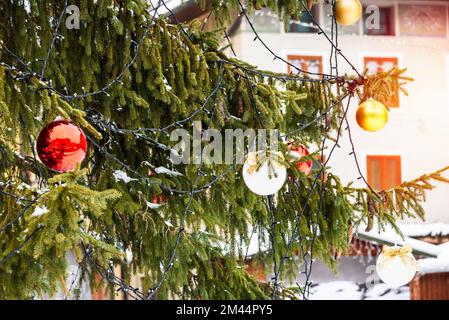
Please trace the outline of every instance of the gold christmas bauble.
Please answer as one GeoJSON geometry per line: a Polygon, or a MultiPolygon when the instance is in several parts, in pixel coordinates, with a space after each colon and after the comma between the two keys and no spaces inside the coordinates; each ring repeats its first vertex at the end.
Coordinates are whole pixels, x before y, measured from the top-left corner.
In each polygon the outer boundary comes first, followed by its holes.
{"type": "Polygon", "coordinates": [[[335,6],[335,13],[336,21],[341,25],[346,26],[353,25],[361,19],[363,9],[361,4],[359,0],[337,0],[335,6]]]}
{"type": "Polygon", "coordinates": [[[367,131],[374,132],[378,131],[386,125],[388,121],[388,112],[386,107],[381,103],[373,99],[369,99],[360,105],[357,110],[356,117],[357,122],[361,128],[367,131]]]}

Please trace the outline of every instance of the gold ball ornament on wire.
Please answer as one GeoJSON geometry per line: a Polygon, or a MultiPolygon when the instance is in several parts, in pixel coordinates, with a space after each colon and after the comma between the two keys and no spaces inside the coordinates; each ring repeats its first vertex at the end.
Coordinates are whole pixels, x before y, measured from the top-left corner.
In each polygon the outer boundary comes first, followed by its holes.
{"type": "Polygon", "coordinates": [[[359,0],[337,0],[335,4],[335,16],[337,23],[343,26],[348,26],[352,25],[356,23],[361,19],[363,10],[362,6],[359,0]]]}
{"type": "Polygon", "coordinates": [[[409,283],[414,277],[419,268],[418,264],[413,255],[411,247],[407,245],[403,247],[391,247],[385,246],[382,252],[377,259],[376,268],[377,273],[383,282],[393,287],[400,287],[409,283]]]}
{"type": "Polygon", "coordinates": [[[376,132],[384,128],[388,121],[388,111],[386,107],[381,103],[373,99],[369,99],[361,104],[359,106],[356,113],[356,119],[359,126],[363,129],[370,132],[376,132]]]}

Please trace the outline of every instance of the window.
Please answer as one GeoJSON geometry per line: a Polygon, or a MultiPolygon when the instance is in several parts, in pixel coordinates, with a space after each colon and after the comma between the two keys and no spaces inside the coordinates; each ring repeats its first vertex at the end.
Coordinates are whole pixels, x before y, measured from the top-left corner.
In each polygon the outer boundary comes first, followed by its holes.
{"type": "Polygon", "coordinates": [[[447,7],[443,5],[435,5],[399,4],[398,9],[399,25],[400,35],[409,36],[445,37],[447,34],[446,27],[447,29],[447,7]]]}
{"type": "Polygon", "coordinates": [[[379,10],[379,21],[378,19],[379,24],[378,26],[372,25],[371,20],[373,13],[369,7],[364,9],[364,34],[372,36],[395,36],[394,9],[393,5],[388,7],[377,7],[379,10]]]}
{"type": "MultiPolygon", "coordinates": [[[[391,70],[394,67],[398,67],[398,59],[395,57],[365,57],[364,62],[365,67],[368,71],[369,74],[373,74],[379,72],[383,72],[391,70]]],[[[397,91],[386,101],[381,101],[386,107],[391,108],[395,108],[399,107],[399,91],[397,91]]]]}
{"type": "Polygon", "coordinates": [[[397,186],[402,183],[401,162],[401,156],[377,156],[371,155],[367,157],[367,178],[368,182],[373,189],[378,190],[386,190],[397,186]]]}
{"type": "MultiPolygon", "coordinates": [[[[308,12],[304,11],[298,21],[292,21],[294,20],[289,21],[287,32],[296,33],[315,33],[319,31],[317,27],[314,25],[313,21],[308,12]]],[[[317,23],[319,20],[319,7],[318,5],[314,5],[311,10],[311,12],[314,18],[317,23]]]]}
{"type": "MultiPolygon", "coordinates": [[[[287,60],[292,64],[301,70],[305,71],[305,74],[309,74],[312,78],[316,78],[320,77],[319,75],[323,73],[323,69],[322,56],[295,55],[288,55],[287,60]]],[[[288,65],[288,73],[296,72],[297,70],[288,65]]]]}

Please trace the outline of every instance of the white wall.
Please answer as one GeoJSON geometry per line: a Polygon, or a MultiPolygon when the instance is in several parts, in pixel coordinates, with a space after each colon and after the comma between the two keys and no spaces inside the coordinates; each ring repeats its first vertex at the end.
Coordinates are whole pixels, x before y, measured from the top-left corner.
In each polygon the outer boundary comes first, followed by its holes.
{"type": "MultiPolygon", "coordinates": [[[[391,109],[389,125],[378,133],[368,133],[361,130],[355,122],[356,104],[351,109],[349,115],[352,131],[362,168],[366,175],[366,154],[394,154],[402,156],[402,180],[409,180],[449,165],[449,40],[444,38],[340,36],[339,45],[343,52],[355,65],[359,70],[363,70],[363,55],[380,56],[390,55],[399,57],[400,67],[408,67],[408,75],[416,80],[407,86],[411,96],[400,95],[400,109],[391,109]]],[[[282,33],[260,33],[261,38],[277,53],[285,57],[289,54],[323,55],[324,71],[329,72],[328,61],[330,46],[322,35],[309,34],[282,33]]],[[[288,71],[286,65],[279,60],[273,61],[272,57],[254,37],[253,33],[241,30],[232,39],[239,58],[264,69],[282,72],[288,71]]],[[[428,194],[428,199],[424,206],[427,212],[427,222],[449,222],[449,194],[449,186],[437,182],[438,188],[428,194]]],[[[335,153],[330,164],[334,172],[347,181],[354,181],[358,178],[353,159],[349,156],[350,148],[348,140],[342,139],[342,148],[335,153]]],[[[340,73],[352,71],[341,58],[339,64],[340,73]]],[[[358,180],[357,185],[363,185],[358,180]]]]}

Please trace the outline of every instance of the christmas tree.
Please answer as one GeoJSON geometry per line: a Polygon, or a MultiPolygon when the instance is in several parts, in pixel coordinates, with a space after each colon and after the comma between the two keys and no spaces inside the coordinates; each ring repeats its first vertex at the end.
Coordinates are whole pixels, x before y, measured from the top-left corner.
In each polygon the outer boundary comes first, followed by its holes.
{"type": "MultiPolygon", "coordinates": [[[[79,281],[90,281],[95,288],[98,274],[111,290],[119,289],[138,299],[255,299],[307,297],[309,281],[291,287],[285,284],[298,274],[298,262],[308,264],[317,258],[335,268],[338,253],[347,251],[353,228],[361,224],[382,227],[405,217],[425,218],[421,204],[433,180],[448,182],[441,174],[444,170],[424,175],[390,190],[374,190],[367,184],[364,189],[342,184],[327,166],[342,134],[350,134],[347,113],[350,99],[384,101],[411,80],[399,69],[372,75],[354,69],[353,75],[340,75],[335,67],[329,74],[310,75],[293,64],[290,75],[261,70],[228,54],[233,45],[226,45],[226,27],[233,11],[244,15],[268,7],[286,21],[309,14],[313,1],[198,1],[199,5],[214,12],[219,27],[214,31],[204,31],[202,20],[180,25],[173,14],[158,15],[165,1],[129,0],[28,1],[0,0],[0,298],[17,299],[50,296],[60,289],[68,295],[74,285],[67,282],[67,253],[74,254],[78,263],[79,281]],[[179,163],[173,160],[176,142],[169,137],[175,129],[184,129],[192,134],[215,130],[277,129],[281,132],[279,147],[289,177],[276,196],[260,196],[249,191],[242,176],[242,164],[207,162],[202,152],[196,162],[194,153],[179,163]],[[80,157],[68,161],[65,154],[56,154],[47,137],[57,125],[81,130],[76,135],[86,138],[87,150],[82,143],[71,145],[80,157]],[[245,249],[254,233],[258,233],[260,253],[255,257],[274,274],[271,283],[261,283],[245,271],[245,249]],[[144,288],[129,287],[129,278],[134,272],[144,276],[144,288]],[[113,272],[118,264],[126,272],[119,278],[113,272]],[[301,158],[292,160],[288,156],[296,152],[301,158]],[[53,162],[66,163],[66,167],[53,166],[53,162]]],[[[328,38],[333,61],[345,60],[344,51],[335,45],[336,17],[331,17],[335,31],[328,38]]],[[[211,140],[203,136],[199,146],[203,151],[211,140]]],[[[310,266],[304,273],[310,276],[310,266]]]]}

